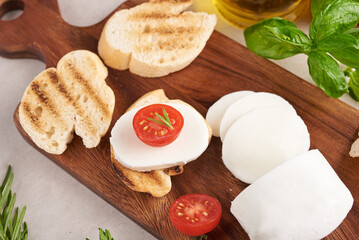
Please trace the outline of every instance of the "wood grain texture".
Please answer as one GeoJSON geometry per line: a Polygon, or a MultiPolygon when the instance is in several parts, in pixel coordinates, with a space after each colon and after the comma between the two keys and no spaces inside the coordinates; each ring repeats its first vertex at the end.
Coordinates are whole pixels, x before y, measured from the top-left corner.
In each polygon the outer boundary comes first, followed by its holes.
{"type": "MultiPolygon", "coordinates": [[[[116,121],[134,101],[144,94],[152,90],[163,88],[169,98],[178,98],[191,104],[204,115],[210,105],[225,94],[240,90],[265,91],[277,94],[288,100],[295,108],[307,125],[311,136],[311,149],[318,148],[328,160],[339,176],[350,190],[355,200],[353,208],[340,226],[325,239],[358,239],[359,227],[359,211],[358,207],[359,193],[359,161],[349,157],[348,153],[352,142],[356,139],[359,125],[359,112],[343,102],[327,97],[322,91],[278,66],[252,53],[242,46],[217,32],[214,32],[200,56],[188,67],[183,70],[165,77],[152,79],[143,78],[132,74],[128,71],[120,71],[109,69],[108,84],[114,91],[116,96],[116,106],[110,130],[116,121]]],[[[124,185],[117,176],[112,167],[110,157],[109,132],[102,140],[98,147],[86,150],[79,137],[75,137],[64,154],[57,156],[46,153],[37,148],[19,124],[18,111],[14,110],[14,122],[19,131],[28,142],[78,180],[109,203],[132,219],[156,237],[164,239],[190,239],[175,230],[170,223],[168,212],[170,204],[181,195],[188,193],[203,193],[215,197],[222,203],[223,215],[219,226],[207,236],[211,239],[249,239],[246,234],[229,210],[231,202],[247,185],[234,178],[221,161],[221,143],[219,138],[214,138],[205,153],[197,160],[186,165],[183,174],[172,178],[173,187],[169,194],[161,198],[154,198],[148,194],[133,192],[124,185]]],[[[97,53],[97,43],[106,19],[96,25],[82,28],[71,26],[63,21],[59,13],[56,0],[0,0],[0,16],[9,9],[24,7],[24,13],[20,18],[8,22],[0,21],[0,55],[13,58],[30,57],[43,60],[48,67],[56,66],[58,60],[67,52],[78,49],[86,49],[97,53]]],[[[129,8],[144,1],[142,0],[129,0],[118,8],[129,8]]]]}

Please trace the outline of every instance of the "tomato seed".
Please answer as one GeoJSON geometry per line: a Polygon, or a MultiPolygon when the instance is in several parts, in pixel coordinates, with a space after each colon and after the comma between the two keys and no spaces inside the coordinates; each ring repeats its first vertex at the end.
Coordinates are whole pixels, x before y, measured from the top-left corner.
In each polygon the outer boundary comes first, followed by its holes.
{"type": "Polygon", "coordinates": [[[142,129],[144,130],[147,130],[148,126],[146,126],[142,129]]]}
{"type": "Polygon", "coordinates": [[[179,203],[180,206],[184,207],[184,204],[183,203],[179,203]]]}
{"type": "Polygon", "coordinates": [[[206,212],[202,212],[204,216],[208,216],[208,213],[206,212]]]}
{"type": "Polygon", "coordinates": [[[146,122],[148,121],[144,120],[143,120],[138,124],[142,125],[146,122]]]}
{"type": "Polygon", "coordinates": [[[183,213],[179,212],[178,211],[178,216],[183,216],[183,213]]]}
{"type": "Polygon", "coordinates": [[[182,209],[182,207],[177,207],[177,209],[182,209]]]}
{"type": "Polygon", "coordinates": [[[200,219],[196,218],[195,217],[195,221],[198,221],[200,219]]]}

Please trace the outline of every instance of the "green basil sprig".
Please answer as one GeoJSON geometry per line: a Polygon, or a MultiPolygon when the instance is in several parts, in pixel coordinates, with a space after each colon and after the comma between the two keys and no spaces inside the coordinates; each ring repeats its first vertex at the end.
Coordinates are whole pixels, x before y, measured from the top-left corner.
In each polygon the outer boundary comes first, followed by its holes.
{"type": "MultiPolygon", "coordinates": [[[[359,21],[359,0],[311,0],[311,10],[313,17],[309,31],[309,37],[304,33],[293,23],[278,17],[267,19],[248,28],[244,32],[244,34],[247,46],[250,50],[263,57],[273,59],[282,59],[302,53],[308,55],[308,63],[310,75],[316,84],[328,95],[334,98],[338,98],[348,91],[353,98],[359,101],[359,88],[357,87],[357,91],[353,91],[354,80],[347,82],[343,71],[339,66],[338,61],[351,68],[359,68],[359,29],[355,28],[359,21]]],[[[349,72],[345,75],[349,76],[349,72]]],[[[359,79],[355,82],[359,83],[359,79]]]]}

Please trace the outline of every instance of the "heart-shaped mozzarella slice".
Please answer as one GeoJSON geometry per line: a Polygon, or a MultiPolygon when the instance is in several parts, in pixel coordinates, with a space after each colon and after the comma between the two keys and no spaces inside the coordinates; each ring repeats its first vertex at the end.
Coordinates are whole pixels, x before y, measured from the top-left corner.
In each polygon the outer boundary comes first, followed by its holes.
{"type": "Polygon", "coordinates": [[[232,125],[235,121],[242,117],[246,114],[254,110],[267,107],[278,107],[287,109],[295,113],[295,109],[286,100],[279,96],[271,93],[259,92],[260,93],[255,93],[248,96],[242,98],[238,100],[229,106],[223,116],[222,120],[220,124],[220,136],[223,143],[226,134],[228,130],[232,125]]]}
{"type": "Polygon", "coordinates": [[[231,206],[231,212],[238,220],[251,239],[262,240],[286,240],[290,239],[297,240],[322,239],[339,226],[353,205],[353,197],[349,191],[334,171],[321,153],[317,150],[313,150],[301,155],[284,163],[268,173],[249,186],[236,197],[231,206]]]}
{"type": "Polygon", "coordinates": [[[239,91],[237,92],[230,93],[226,95],[225,95],[218,100],[209,108],[206,116],[206,120],[211,127],[213,132],[213,136],[219,137],[220,133],[220,126],[222,118],[225,112],[230,105],[236,101],[240,99],[249,95],[253,94],[255,92],[249,91],[239,91]]]}
{"type": "Polygon", "coordinates": [[[180,134],[176,140],[167,146],[161,147],[153,147],[146,144],[139,140],[134,131],[132,124],[133,117],[140,108],[134,109],[122,115],[113,128],[111,133],[110,142],[113,148],[115,157],[123,166],[136,171],[148,171],[167,168],[178,165],[183,165],[198,158],[206,149],[208,147],[209,139],[209,134],[206,122],[202,116],[194,109],[188,105],[177,103],[166,103],[169,105],[177,109],[182,115],[184,119],[184,125],[180,134]]]}
{"type": "Polygon", "coordinates": [[[232,172],[234,176],[247,183],[252,183],[260,177],[285,161],[308,151],[310,144],[309,134],[306,126],[302,119],[291,110],[283,108],[277,108],[269,107],[250,112],[235,122],[228,131],[224,140],[222,150],[222,156],[224,163],[228,169],[232,172]]]}

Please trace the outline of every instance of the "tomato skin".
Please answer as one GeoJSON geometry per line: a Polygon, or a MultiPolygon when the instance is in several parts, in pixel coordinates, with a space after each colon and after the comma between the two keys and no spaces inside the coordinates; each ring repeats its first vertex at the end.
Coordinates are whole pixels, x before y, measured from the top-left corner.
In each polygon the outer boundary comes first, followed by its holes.
{"type": "Polygon", "coordinates": [[[222,213],[222,209],[221,205],[218,200],[212,197],[202,194],[191,193],[193,194],[187,194],[182,196],[172,203],[169,210],[170,219],[175,228],[182,233],[191,236],[199,236],[209,232],[213,230],[218,224],[220,220],[222,213]]]}
{"type": "Polygon", "coordinates": [[[179,135],[182,129],[184,124],[184,120],[182,114],[177,110],[171,106],[164,104],[153,104],[140,109],[135,115],[133,119],[133,127],[136,134],[139,139],[146,144],[152,146],[156,147],[160,147],[165,146],[173,142],[179,135]],[[172,129],[169,127],[150,120],[147,118],[152,118],[157,120],[161,120],[155,115],[156,112],[163,117],[163,110],[164,108],[171,122],[172,129]]]}

